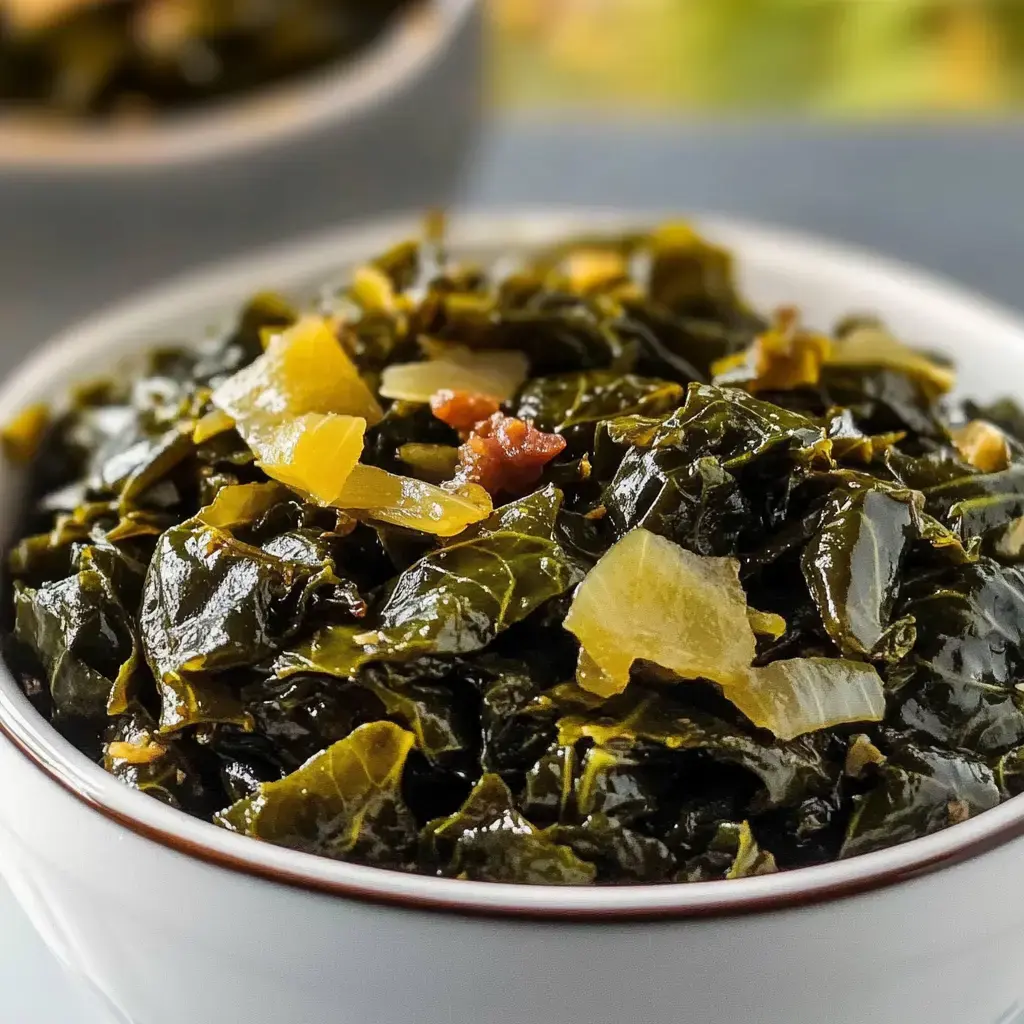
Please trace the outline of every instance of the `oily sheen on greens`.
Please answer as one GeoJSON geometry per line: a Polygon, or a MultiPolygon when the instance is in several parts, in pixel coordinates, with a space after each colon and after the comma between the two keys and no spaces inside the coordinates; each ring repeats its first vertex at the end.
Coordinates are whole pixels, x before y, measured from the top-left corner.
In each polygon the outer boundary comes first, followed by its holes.
{"type": "Polygon", "coordinates": [[[736,292],[731,255],[680,223],[625,237],[579,239],[478,267],[449,254],[437,217],[423,235],[379,255],[303,309],[272,293],[257,295],[213,341],[150,352],[143,370],[82,385],[59,410],[31,407],[4,430],[4,451],[29,477],[20,534],[7,548],[6,661],[39,712],[125,785],[239,834],[316,855],[453,878],[541,885],[726,881],[855,856],[951,827],[1024,791],[1024,413],[1009,399],[989,408],[952,402],[953,369],[926,354],[929,338],[897,339],[869,317],[806,328],[793,308],[757,313],[736,292]]]}

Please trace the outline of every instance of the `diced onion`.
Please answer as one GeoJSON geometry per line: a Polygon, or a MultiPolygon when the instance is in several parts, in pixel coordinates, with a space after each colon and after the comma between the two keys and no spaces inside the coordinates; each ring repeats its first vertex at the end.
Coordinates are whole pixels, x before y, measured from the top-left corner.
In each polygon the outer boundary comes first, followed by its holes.
{"type": "Polygon", "coordinates": [[[874,667],[867,663],[835,658],[798,658],[774,662],[762,668],[753,669],[741,685],[723,688],[728,699],[756,725],[769,730],[780,739],[789,740],[806,733],[848,723],[878,721],[884,716],[886,704],[882,681],[874,667]]]}
{"type": "Polygon", "coordinates": [[[444,354],[435,359],[391,366],[383,371],[380,393],[384,397],[397,400],[427,403],[437,392],[447,390],[486,395],[501,401],[507,401],[515,395],[529,372],[528,360],[521,351],[495,351],[477,352],[457,346],[447,346],[444,354]]]}
{"type": "Polygon", "coordinates": [[[454,536],[470,525],[486,518],[494,510],[488,492],[470,483],[453,492],[416,479],[391,474],[381,469],[360,464],[354,467],[334,505],[347,511],[361,512],[372,519],[444,537],[454,536]]]}
{"type": "Polygon", "coordinates": [[[833,344],[832,350],[827,360],[827,365],[861,368],[884,368],[902,372],[926,385],[938,393],[945,393],[955,385],[955,374],[953,370],[937,363],[899,341],[885,329],[874,325],[865,325],[855,329],[833,344]]]}
{"type": "Polygon", "coordinates": [[[996,426],[983,420],[973,420],[952,432],[953,441],[962,458],[969,464],[983,473],[992,473],[1002,471],[1008,468],[1011,457],[1011,453],[1006,435],[996,426]]]}
{"type": "Polygon", "coordinates": [[[718,684],[724,696],[754,724],[785,740],[840,724],[880,720],[885,714],[885,695],[879,674],[869,663],[830,658],[799,658],[751,668],[756,649],[753,625],[772,636],[786,627],[780,617],[749,610],[739,578],[739,565],[734,559],[702,557],[643,529],[635,529],[613,546],[601,559],[579,587],[563,625],[582,643],[576,677],[580,688],[604,698],[620,693],[627,687],[633,662],[641,659],[655,663],[686,680],[704,679],[718,684]]]}
{"type": "Polygon", "coordinates": [[[362,453],[366,422],[362,417],[309,413],[264,429],[250,439],[250,445],[260,461],[261,468],[270,477],[292,488],[320,505],[342,507],[339,503],[343,488],[362,453]]]}
{"type": "Polygon", "coordinates": [[[748,621],[746,599],[739,578],[739,564],[734,558],[704,558],[642,528],[631,531],[602,557],[579,587],[564,624],[579,640],[586,654],[578,678],[581,687],[605,696],[623,691],[628,683],[631,664],[638,659],[649,660],[686,678],[705,678],[722,684],[742,682],[756,653],[755,637],[748,621]]]}
{"type": "Polygon", "coordinates": [[[316,317],[308,317],[273,337],[264,354],[220,385],[212,396],[213,404],[233,419],[246,441],[254,430],[259,430],[269,421],[315,413],[323,415],[332,413],[363,417],[368,423],[377,423],[382,414],[379,404],[336,336],[329,321],[316,317]]]}
{"type": "Polygon", "coordinates": [[[235,422],[232,417],[222,410],[216,408],[199,419],[193,431],[193,443],[199,445],[222,433],[235,427],[235,422]]]}

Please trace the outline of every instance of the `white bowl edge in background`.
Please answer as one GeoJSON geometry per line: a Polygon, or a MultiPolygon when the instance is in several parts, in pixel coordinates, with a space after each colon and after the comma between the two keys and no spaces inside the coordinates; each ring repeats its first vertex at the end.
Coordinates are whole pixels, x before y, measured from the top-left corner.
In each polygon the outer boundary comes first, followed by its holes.
{"type": "Polygon", "coordinates": [[[484,12],[481,0],[423,0],[399,16],[391,30],[353,58],[257,91],[133,127],[76,129],[39,126],[23,133],[0,115],[0,331],[8,359],[0,352],[0,367],[8,369],[11,350],[38,343],[107,300],[129,294],[187,269],[339,223],[401,209],[450,204],[461,188],[483,126],[484,12]]]}
{"type": "Polygon", "coordinates": [[[167,165],[211,162],[262,147],[283,145],[293,138],[358,115],[373,105],[385,102],[407,81],[416,79],[433,56],[457,33],[479,0],[419,0],[395,15],[394,23],[364,49],[306,73],[235,95],[216,99],[188,111],[157,112],[143,124],[55,124],[39,119],[0,119],[0,172],[13,169],[44,171],[56,168],[92,171],[132,168],[140,170],[167,165]]]}

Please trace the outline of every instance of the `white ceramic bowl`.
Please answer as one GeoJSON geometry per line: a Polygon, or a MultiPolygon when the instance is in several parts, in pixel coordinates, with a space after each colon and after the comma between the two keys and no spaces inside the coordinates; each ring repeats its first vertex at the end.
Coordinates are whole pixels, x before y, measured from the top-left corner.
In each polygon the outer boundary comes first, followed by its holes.
{"type": "Polygon", "coordinates": [[[0,325],[47,319],[31,308],[56,280],[61,282],[60,305],[79,316],[102,301],[204,262],[353,219],[450,202],[457,191],[478,134],[482,116],[483,10],[478,0],[419,0],[397,15],[391,27],[361,52],[294,79],[136,125],[47,125],[0,117],[0,325]]]}
{"type": "MultiPolygon", "coordinates": [[[[97,992],[120,1024],[312,1024],[330,1020],[358,1024],[704,1024],[741,1021],[760,1024],[1016,1024],[1024,1015],[1024,798],[936,835],[849,861],[767,877],[692,885],[575,889],[509,886],[423,878],[320,859],[252,841],[176,812],[124,787],[77,752],[34,712],[6,671],[0,673],[0,868],[54,952],[97,992]]],[[[771,229],[700,219],[708,234],[738,251],[743,288],[760,306],[796,301],[821,325],[851,310],[877,310],[901,335],[958,358],[964,390],[985,399],[1010,390],[1024,395],[1024,325],[1015,317],[942,282],[882,259],[771,229]]],[[[250,292],[272,283],[302,291],[416,230],[413,222],[391,222],[328,237],[191,278],[106,314],[51,344],[7,384],[0,395],[0,420],[125,354],[221,320],[250,292]]],[[[456,249],[486,255],[504,247],[546,242],[567,232],[625,226],[622,218],[597,214],[553,212],[456,217],[451,229],[456,249]]],[[[0,480],[3,529],[13,529],[19,482],[7,471],[0,480]]]]}

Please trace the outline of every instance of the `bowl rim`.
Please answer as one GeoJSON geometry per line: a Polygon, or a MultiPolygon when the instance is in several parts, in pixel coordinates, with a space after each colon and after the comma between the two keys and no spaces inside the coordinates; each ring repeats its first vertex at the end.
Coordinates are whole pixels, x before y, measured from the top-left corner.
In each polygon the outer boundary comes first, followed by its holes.
{"type": "MultiPolygon", "coordinates": [[[[501,918],[527,918],[557,921],[659,920],[770,913],[833,902],[906,882],[980,857],[1024,835],[1024,796],[1013,798],[977,817],[930,836],[847,860],[762,877],[699,883],[567,888],[440,879],[345,863],[253,841],[173,809],[123,785],[71,745],[30,704],[5,666],[0,665],[0,742],[8,741],[29,763],[87,807],[146,840],[209,865],[312,892],[415,910],[501,918]]],[[[86,357],[146,347],[153,329],[190,314],[222,316],[270,279],[287,288],[325,279],[417,230],[419,218],[402,216],[341,229],[200,270],[112,307],[42,346],[0,387],[0,421],[5,421],[28,403],[59,392],[86,357]]],[[[863,250],[787,230],[727,218],[698,215],[692,220],[713,239],[737,250],[741,261],[752,253],[804,263],[812,259],[882,291],[931,304],[979,331],[989,331],[1024,349],[1024,319],[943,279],[863,250]]],[[[539,245],[567,234],[635,229],[665,219],[664,211],[533,210],[466,212],[452,216],[449,233],[454,248],[539,245]]],[[[0,485],[10,486],[14,473],[0,467],[0,485]]]]}
{"type": "Polygon", "coordinates": [[[139,124],[54,124],[38,116],[0,116],[0,171],[66,172],[137,171],[156,167],[206,163],[285,143],[340,121],[349,120],[381,104],[425,72],[473,13],[479,0],[414,0],[383,33],[357,53],[292,78],[208,103],[180,113],[171,112],[139,124]]]}

